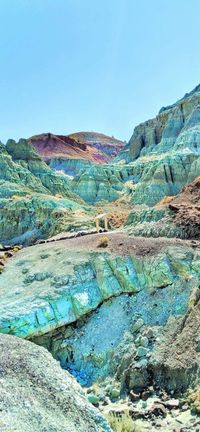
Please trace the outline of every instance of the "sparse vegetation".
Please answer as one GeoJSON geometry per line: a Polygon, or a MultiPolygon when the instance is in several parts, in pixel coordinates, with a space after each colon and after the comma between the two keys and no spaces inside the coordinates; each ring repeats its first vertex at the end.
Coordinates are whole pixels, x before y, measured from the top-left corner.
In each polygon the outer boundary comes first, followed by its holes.
{"type": "Polygon", "coordinates": [[[63,198],[63,195],[58,193],[56,193],[55,196],[55,198],[59,200],[63,198]]]}
{"type": "Polygon", "coordinates": [[[106,248],[108,246],[109,242],[109,238],[107,236],[103,236],[99,238],[97,243],[97,247],[102,248],[106,248]]]}
{"type": "Polygon", "coordinates": [[[140,428],[137,427],[129,414],[127,413],[120,416],[119,416],[112,412],[110,412],[106,417],[110,425],[114,432],[141,432],[140,428]]]}
{"type": "Polygon", "coordinates": [[[162,207],[170,203],[174,198],[174,196],[166,196],[160,200],[156,205],[155,207],[158,208],[162,207]]]}
{"type": "Polygon", "coordinates": [[[200,386],[195,389],[196,390],[192,390],[189,392],[188,399],[189,404],[190,402],[191,410],[195,413],[200,414],[200,386]]]}
{"type": "Polygon", "coordinates": [[[12,198],[14,200],[20,200],[22,197],[18,195],[12,195],[11,199],[12,198]]]}

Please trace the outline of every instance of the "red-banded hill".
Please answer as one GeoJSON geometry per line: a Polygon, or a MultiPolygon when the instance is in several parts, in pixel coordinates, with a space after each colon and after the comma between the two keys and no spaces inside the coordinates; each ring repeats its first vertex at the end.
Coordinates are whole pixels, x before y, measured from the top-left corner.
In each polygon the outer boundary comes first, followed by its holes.
{"type": "Polygon", "coordinates": [[[107,136],[103,134],[92,132],[82,132],[78,133],[75,133],[71,135],[57,135],[49,133],[45,133],[38,135],[32,136],[29,140],[45,161],[56,158],[69,159],[82,159],[99,164],[108,162],[114,158],[123,147],[125,143],[112,137],[107,136]]]}

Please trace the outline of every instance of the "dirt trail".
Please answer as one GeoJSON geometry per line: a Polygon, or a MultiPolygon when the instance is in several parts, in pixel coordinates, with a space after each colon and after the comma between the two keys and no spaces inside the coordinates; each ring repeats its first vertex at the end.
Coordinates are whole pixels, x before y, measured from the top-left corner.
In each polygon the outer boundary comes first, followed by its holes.
{"type": "MultiPolygon", "coordinates": [[[[200,241],[188,240],[183,240],[175,238],[167,238],[163,237],[157,238],[131,237],[127,236],[123,231],[114,231],[116,232],[109,231],[111,232],[97,234],[93,234],[72,238],[62,239],[54,241],[54,244],[57,243],[69,249],[74,250],[84,251],[91,252],[97,251],[99,252],[103,250],[112,254],[124,256],[133,253],[137,255],[144,256],[148,254],[153,255],[159,253],[163,249],[169,246],[192,247],[200,247],[200,241]],[[99,239],[102,237],[108,237],[108,246],[104,248],[99,248],[98,245],[99,239]]],[[[53,245],[51,241],[43,245],[48,249],[53,245]]]]}

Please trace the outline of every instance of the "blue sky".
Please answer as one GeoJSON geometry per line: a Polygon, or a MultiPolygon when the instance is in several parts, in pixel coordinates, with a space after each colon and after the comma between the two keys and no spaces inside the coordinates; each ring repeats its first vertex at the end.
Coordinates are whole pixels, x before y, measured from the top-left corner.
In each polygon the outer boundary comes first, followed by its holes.
{"type": "Polygon", "coordinates": [[[172,103],[198,84],[200,80],[200,29],[199,24],[200,0],[0,0],[0,139],[4,142],[9,138],[28,137],[36,133],[49,132],[64,134],[83,130],[103,132],[127,140],[129,139],[135,125],[156,115],[161,106],[172,103]]]}

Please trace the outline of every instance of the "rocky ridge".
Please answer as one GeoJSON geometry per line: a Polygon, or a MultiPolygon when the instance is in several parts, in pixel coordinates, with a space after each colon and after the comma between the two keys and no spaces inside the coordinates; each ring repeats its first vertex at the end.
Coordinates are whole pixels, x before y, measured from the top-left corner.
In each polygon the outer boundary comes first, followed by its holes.
{"type": "Polygon", "coordinates": [[[77,132],[79,133],[74,133],[68,136],[70,137],[81,143],[86,144],[92,146],[106,154],[111,158],[115,157],[123,148],[125,144],[126,143],[122,141],[113,137],[114,136],[111,137],[101,133],[91,132],[77,132]]]}
{"type": "Polygon", "coordinates": [[[119,158],[120,160],[124,158],[129,162],[134,160],[141,156],[150,155],[152,152],[157,154],[164,153],[171,149],[179,150],[177,149],[189,148],[193,150],[199,150],[199,141],[198,134],[199,130],[200,98],[200,86],[198,85],[193,91],[187,94],[181,99],[172,105],[161,109],[157,117],[147,121],[137,126],[136,127],[131,138],[126,147],[125,150],[120,153],[119,158]]]}

